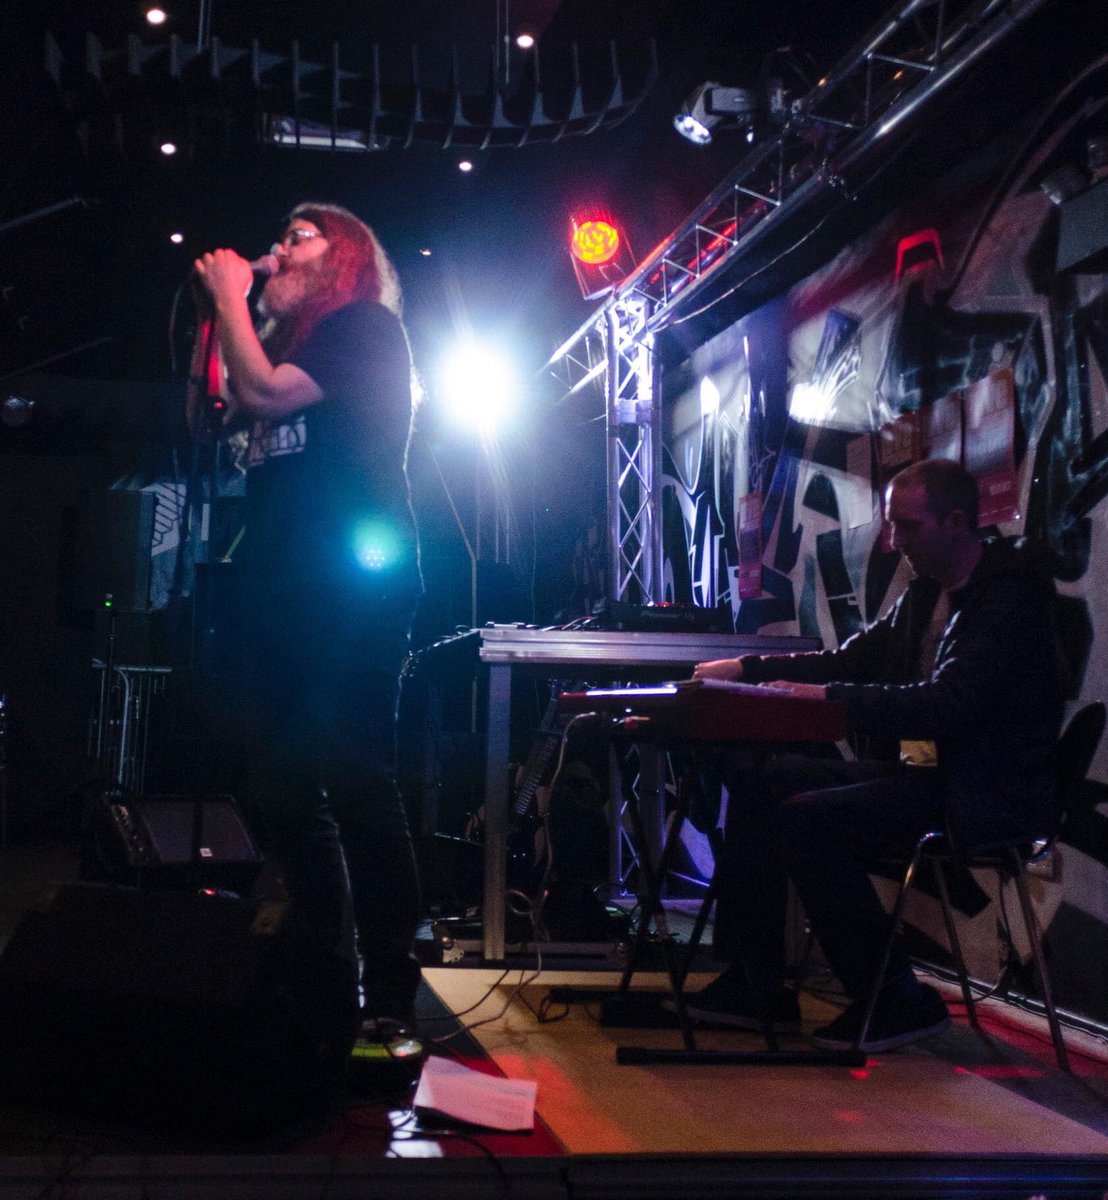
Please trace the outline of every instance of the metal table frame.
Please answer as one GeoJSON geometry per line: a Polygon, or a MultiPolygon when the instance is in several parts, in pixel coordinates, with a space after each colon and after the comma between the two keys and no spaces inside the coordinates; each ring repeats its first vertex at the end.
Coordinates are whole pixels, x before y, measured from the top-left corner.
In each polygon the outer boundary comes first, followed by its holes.
{"type": "Polygon", "coordinates": [[[482,913],[482,945],[484,961],[493,965],[505,961],[506,858],[509,799],[508,771],[513,677],[516,672],[551,674],[551,669],[571,668],[576,676],[592,675],[597,683],[619,678],[623,669],[632,668],[640,680],[646,670],[656,681],[688,677],[692,666],[699,662],[750,653],[767,654],[791,653],[823,648],[820,639],[785,636],[709,634],[673,632],[579,631],[537,629],[518,625],[500,625],[480,629],[479,657],[488,674],[488,714],[485,755],[484,883],[482,913]]]}

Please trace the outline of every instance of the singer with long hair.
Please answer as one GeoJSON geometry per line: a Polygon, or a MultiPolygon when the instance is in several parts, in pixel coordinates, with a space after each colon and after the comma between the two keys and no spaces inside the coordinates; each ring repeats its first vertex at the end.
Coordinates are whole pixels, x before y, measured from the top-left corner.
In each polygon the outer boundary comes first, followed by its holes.
{"type": "Polygon", "coordinates": [[[248,429],[245,533],[235,555],[243,653],[232,696],[234,732],[247,746],[250,811],[261,814],[292,905],[341,950],[356,926],[364,1017],[380,1030],[385,1020],[409,1025],[420,971],[411,949],[420,912],[412,842],[395,781],[395,720],[398,680],[420,584],[415,527],[408,499],[405,459],[411,415],[411,363],[396,272],[373,232],[347,209],[309,202],[294,208],[276,245],[255,321],[247,300],[256,266],[228,248],[208,252],[196,261],[194,291],[205,336],[198,337],[191,366],[187,413],[195,427],[214,409],[222,426],[248,429]]]}

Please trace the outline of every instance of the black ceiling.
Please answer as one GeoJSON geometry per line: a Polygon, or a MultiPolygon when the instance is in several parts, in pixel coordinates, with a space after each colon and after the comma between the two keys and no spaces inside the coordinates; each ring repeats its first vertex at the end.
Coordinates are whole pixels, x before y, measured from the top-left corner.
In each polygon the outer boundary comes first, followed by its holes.
{"type": "MultiPolygon", "coordinates": [[[[857,0],[849,6],[816,5],[797,0],[765,5],[743,0],[466,0],[410,0],[403,4],[333,2],[324,7],[247,0],[171,1],[169,31],[187,48],[195,44],[205,15],[213,38],[230,47],[258,43],[275,54],[289,55],[295,38],[304,56],[326,57],[337,41],[345,63],[363,61],[374,42],[393,49],[417,43],[431,59],[454,42],[472,74],[490,70],[498,10],[507,6],[509,33],[526,25],[540,32],[545,89],[568,86],[571,43],[577,43],[587,101],[606,88],[614,42],[631,90],[641,82],[645,48],[656,47],[658,75],[643,103],[618,128],[479,155],[477,171],[463,177],[454,150],[418,144],[364,155],[258,146],[250,109],[206,116],[180,88],[138,89],[134,104],[102,103],[94,81],[81,80],[89,32],[108,55],[123,50],[132,34],[145,46],[164,42],[168,33],[150,33],[134,0],[44,0],[8,40],[0,96],[0,389],[18,390],[19,373],[50,359],[49,371],[81,377],[159,379],[170,373],[167,332],[173,296],[196,254],[214,244],[231,245],[251,257],[265,250],[290,205],[309,196],[346,203],[376,227],[400,268],[417,353],[432,354],[435,340],[464,325],[512,340],[526,361],[538,363],[593,307],[579,297],[563,247],[568,213],[578,203],[601,204],[622,217],[640,256],[665,236],[736,161],[744,146],[736,136],[701,149],[679,139],[669,122],[681,98],[705,78],[740,83],[753,80],[768,53],[787,43],[807,53],[818,67],[830,66],[887,7],[883,0],[857,0]],[[168,160],[158,154],[153,139],[165,126],[182,139],[183,152],[168,160]],[[67,65],[56,80],[46,69],[43,46],[49,32],[67,65]],[[167,240],[173,228],[187,235],[182,247],[167,240]]],[[[527,66],[516,54],[509,62],[511,83],[527,66]]]]}

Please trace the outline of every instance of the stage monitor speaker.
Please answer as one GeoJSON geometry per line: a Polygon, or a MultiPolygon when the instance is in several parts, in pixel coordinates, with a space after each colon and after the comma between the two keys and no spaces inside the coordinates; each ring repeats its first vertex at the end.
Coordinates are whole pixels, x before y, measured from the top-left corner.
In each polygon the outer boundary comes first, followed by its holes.
{"type": "Polygon", "coordinates": [[[206,888],[248,893],[264,865],[230,796],[155,796],[136,798],[110,793],[92,802],[86,816],[81,853],[81,877],[86,881],[128,884],[159,888],[206,888]],[[194,862],[193,839],[198,836],[194,862]]]}
{"type": "Polygon", "coordinates": [[[226,1135],[260,1132],[331,1111],[341,1098],[346,1065],[358,1027],[352,964],[321,945],[283,904],[254,904],[214,895],[146,891],[98,884],[70,884],[59,887],[45,909],[26,912],[0,958],[0,1076],[5,1096],[98,1117],[124,1117],[142,1124],[226,1135]]]}
{"type": "Polygon", "coordinates": [[[106,595],[112,595],[112,608],[119,613],[146,613],[150,607],[151,554],[157,499],[153,493],[134,490],[108,490],[92,494],[78,519],[74,560],[74,604],[79,609],[96,610],[104,608],[106,595]]]}

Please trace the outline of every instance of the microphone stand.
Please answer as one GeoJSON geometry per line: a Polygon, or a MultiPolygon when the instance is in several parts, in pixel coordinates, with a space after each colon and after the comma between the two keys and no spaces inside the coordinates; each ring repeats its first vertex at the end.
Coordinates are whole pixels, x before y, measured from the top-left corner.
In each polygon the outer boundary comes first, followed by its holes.
{"type": "MultiPolygon", "coordinates": [[[[198,334],[201,340],[204,388],[195,435],[205,450],[208,505],[209,557],[206,587],[201,592],[198,573],[194,585],[200,602],[194,609],[193,641],[195,654],[197,622],[200,634],[198,662],[194,661],[206,683],[210,681],[213,671],[213,646],[214,578],[211,559],[212,536],[216,528],[215,517],[218,488],[219,449],[226,403],[220,392],[221,368],[218,355],[215,318],[204,319],[198,334]]],[[[199,790],[193,794],[189,867],[189,884],[194,891],[201,887],[201,867],[204,818],[204,797],[199,790]]],[[[208,755],[204,753],[201,777],[207,783],[208,755]]],[[[200,566],[194,557],[194,571],[200,566]]],[[[202,468],[199,475],[203,478],[205,472],[202,468]]],[[[206,737],[202,744],[207,747],[206,737]]]]}

